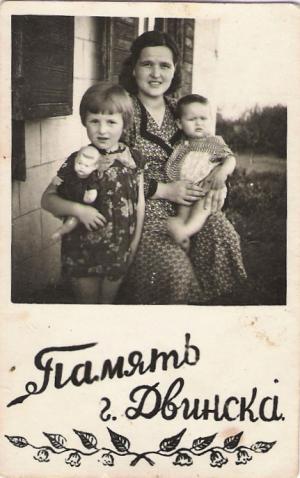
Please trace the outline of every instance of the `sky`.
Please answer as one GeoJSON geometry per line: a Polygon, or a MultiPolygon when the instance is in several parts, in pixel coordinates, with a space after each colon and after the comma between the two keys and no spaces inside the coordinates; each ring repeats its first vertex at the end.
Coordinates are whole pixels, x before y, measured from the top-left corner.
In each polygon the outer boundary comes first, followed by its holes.
{"type": "Polygon", "coordinates": [[[264,5],[247,5],[240,6],[236,5],[222,15],[220,23],[218,61],[217,104],[224,117],[238,117],[242,112],[256,104],[260,106],[279,104],[287,104],[290,93],[289,83],[290,84],[292,67],[291,62],[293,58],[291,52],[295,53],[294,37],[296,36],[289,8],[294,6],[286,5],[282,6],[274,5],[272,9],[266,9],[264,5]]]}

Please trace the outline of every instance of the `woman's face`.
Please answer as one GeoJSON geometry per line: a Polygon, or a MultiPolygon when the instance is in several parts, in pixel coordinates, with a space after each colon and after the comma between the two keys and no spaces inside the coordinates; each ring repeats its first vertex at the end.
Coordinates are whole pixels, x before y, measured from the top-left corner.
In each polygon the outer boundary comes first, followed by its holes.
{"type": "Polygon", "coordinates": [[[136,81],[138,89],[138,94],[140,98],[146,97],[153,98],[162,96],[169,88],[173,79],[175,68],[172,52],[167,46],[156,46],[154,47],[145,47],[142,51],[133,71],[133,75],[136,81]]]}

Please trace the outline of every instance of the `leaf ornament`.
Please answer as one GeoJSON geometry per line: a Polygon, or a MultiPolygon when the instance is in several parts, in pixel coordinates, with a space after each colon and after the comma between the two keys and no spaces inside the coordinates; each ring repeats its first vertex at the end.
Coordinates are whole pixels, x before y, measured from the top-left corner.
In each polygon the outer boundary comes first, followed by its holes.
{"type": "Polygon", "coordinates": [[[105,466],[114,466],[115,454],[119,457],[127,457],[130,455],[135,458],[130,462],[130,466],[135,466],[141,461],[145,461],[149,466],[154,466],[155,462],[150,458],[150,454],[171,459],[175,454],[174,466],[189,466],[193,465],[194,457],[200,458],[204,456],[209,456],[210,461],[209,466],[216,468],[221,468],[229,462],[229,458],[227,454],[233,455],[232,460],[238,465],[246,466],[253,458],[255,453],[266,453],[273,448],[277,442],[258,441],[249,446],[239,444],[244,431],[242,431],[224,439],[223,445],[211,445],[215,440],[217,433],[208,436],[200,437],[193,439],[192,444],[188,447],[180,447],[179,443],[187,429],[185,428],[178,433],[170,437],[165,438],[159,443],[159,448],[154,451],[147,450],[139,453],[130,450],[131,444],[127,437],[117,433],[107,427],[113,447],[106,448],[97,448],[97,437],[91,433],[81,431],[73,429],[74,433],[80,438],[82,444],[89,452],[82,451],[84,449],[70,448],[66,445],[67,440],[61,434],[47,433],[43,432],[44,436],[50,441],[51,445],[37,446],[28,441],[25,437],[4,435],[12,445],[21,448],[28,446],[34,448],[38,453],[32,458],[39,462],[49,462],[52,454],[63,454],[69,451],[69,456],[64,460],[66,464],[72,467],[79,467],[81,464],[81,459],[83,455],[89,456],[94,455],[100,452],[102,456],[97,460],[105,466]]]}
{"type": "Polygon", "coordinates": [[[54,448],[58,449],[62,449],[65,448],[65,442],[66,440],[62,435],[58,434],[51,434],[43,432],[43,433],[48,439],[54,448]]]}
{"type": "Polygon", "coordinates": [[[204,437],[200,437],[194,440],[193,443],[192,448],[197,451],[200,451],[204,449],[212,443],[217,434],[216,432],[214,435],[204,437]]]}
{"type": "Polygon", "coordinates": [[[257,442],[251,446],[251,450],[257,453],[265,453],[269,451],[276,443],[276,441],[272,442],[269,442],[259,441],[257,442]]]}
{"type": "Polygon", "coordinates": [[[160,444],[159,447],[161,451],[168,452],[175,450],[179,443],[182,437],[186,430],[186,428],[179,433],[169,438],[164,439],[160,444]]]}
{"type": "Polygon", "coordinates": [[[233,436],[231,436],[225,439],[224,444],[224,449],[227,450],[232,450],[238,446],[240,439],[243,433],[244,432],[241,432],[233,436]]]}
{"type": "Polygon", "coordinates": [[[19,436],[11,436],[5,435],[6,438],[15,446],[21,448],[25,447],[29,444],[28,443],[26,439],[26,438],[19,436]]]}
{"type": "Polygon", "coordinates": [[[86,432],[80,431],[73,429],[73,430],[79,437],[84,447],[88,449],[92,449],[97,447],[97,439],[93,434],[86,432]]]}
{"type": "Polygon", "coordinates": [[[129,440],[125,437],[112,431],[111,429],[107,428],[110,434],[111,440],[113,444],[117,450],[118,451],[122,453],[124,453],[128,452],[130,447],[130,444],[129,440]]]}

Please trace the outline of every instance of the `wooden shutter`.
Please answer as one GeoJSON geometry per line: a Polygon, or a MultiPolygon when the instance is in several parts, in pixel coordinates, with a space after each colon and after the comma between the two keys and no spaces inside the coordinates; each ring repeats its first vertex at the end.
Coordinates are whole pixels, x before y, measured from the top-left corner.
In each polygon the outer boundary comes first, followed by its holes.
{"type": "Polygon", "coordinates": [[[12,16],[12,118],[18,120],[35,119],[72,114],[73,78],[74,25],[74,18],[63,16],[45,16],[29,15],[27,16],[12,16]]]}
{"type": "Polygon", "coordinates": [[[167,32],[175,41],[180,51],[182,64],[182,87],[180,93],[182,95],[190,93],[192,89],[193,56],[194,40],[194,19],[188,19],[156,18],[155,23],[155,29],[161,31],[167,32]]]}
{"type": "Polygon", "coordinates": [[[138,18],[128,17],[117,17],[113,19],[112,23],[111,38],[112,60],[112,66],[111,79],[113,83],[118,83],[118,76],[121,70],[125,58],[129,56],[131,46],[133,41],[138,35],[138,18]]]}

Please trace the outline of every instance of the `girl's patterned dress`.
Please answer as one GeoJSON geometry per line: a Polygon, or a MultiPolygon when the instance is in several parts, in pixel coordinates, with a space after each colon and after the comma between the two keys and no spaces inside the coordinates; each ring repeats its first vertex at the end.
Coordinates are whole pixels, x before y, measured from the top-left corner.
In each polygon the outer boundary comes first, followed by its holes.
{"type": "MultiPolygon", "coordinates": [[[[97,186],[98,194],[93,206],[98,209],[107,221],[106,225],[94,231],[88,231],[83,224],[79,224],[72,232],[63,236],[62,241],[62,271],[65,275],[75,277],[98,276],[107,278],[111,280],[116,280],[124,276],[127,270],[130,251],[130,245],[134,236],[136,224],[136,210],[138,199],[138,176],[144,164],[140,153],[121,144],[118,151],[105,154],[106,165],[109,154],[109,165],[98,174],[98,182],[97,186]]],[[[74,153],[66,160],[71,162],[76,154],[74,153]]]]}
{"type": "MultiPolygon", "coordinates": [[[[241,255],[239,236],[221,211],[211,215],[201,231],[192,237],[190,250],[188,255],[169,237],[166,227],[166,218],[175,214],[175,205],[169,201],[159,199],[155,200],[147,199],[146,203],[144,227],[142,237],[133,263],[126,277],[126,281],[121,298],[122,302],[145,304],[195,304],[208,303],[216,298],[229,293],[239,287],[246,277],[241,255]]],[[[146,195],[149,186],[149,182],[151,178],[161,182],[169,182],[166,173],[166,163],[172,151],[174,143],[179,140],[179,135],[174,118],[174,101],[166,98],[166,109],[162,125],[159,127],[138,99],[133,96],[134,110],[134,125],[127,139],[128,143],[138,149],[142,154],[146,162],[144,171],[145,189],[146,195]]]]}

